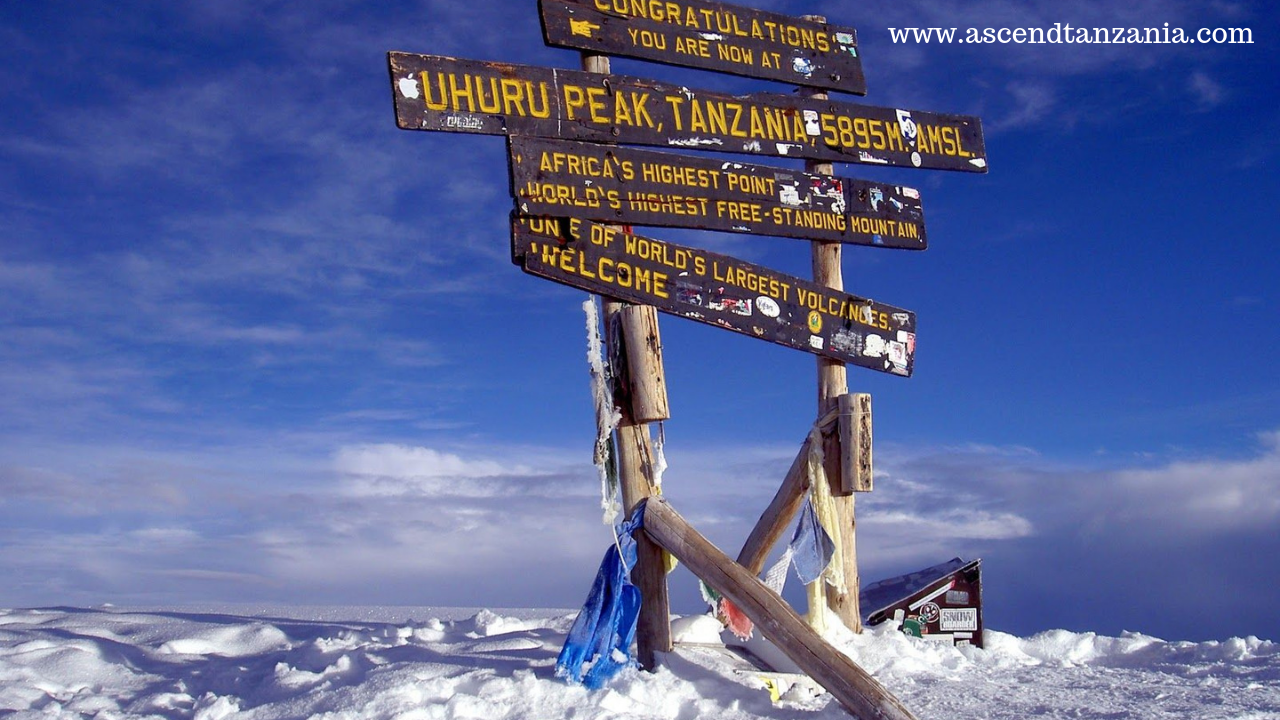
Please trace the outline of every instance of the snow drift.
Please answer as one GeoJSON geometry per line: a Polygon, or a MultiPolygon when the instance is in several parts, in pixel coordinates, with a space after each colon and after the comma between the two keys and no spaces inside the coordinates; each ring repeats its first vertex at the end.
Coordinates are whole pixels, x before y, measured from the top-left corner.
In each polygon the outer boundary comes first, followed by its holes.
{"type": "MultiPolygon", "coordinates": [[[[385,718],[461,719],[660,718],[664,720],[849,717],[827,696],[792,692],[775,704],[752,678],[670,654],[655,674],[628,669],[602,690],[590,691],[553,678],[553,663],[574,615],[563,611],[453,611],[445,609],[237,609],[233,612],[54,608],[0,611],[0,716],[19,718],[191,718],[195,720],[309,718],[377,720],[385,718]]],[[[1168,642],[1136,633],[1114,638],[1055,630],[1023,639],[987,630],[987,649],[958,648],[906,636],[885,624],[862,635],[838,634],[833,641],[897,695],[921,718],[1174,718],[1280,720],[1280,645],[1252,637],[1202,643],[1168,642]]],[[[679,625],[687,641],[717,640],[715,629],[694,618],[679,625]]]]}

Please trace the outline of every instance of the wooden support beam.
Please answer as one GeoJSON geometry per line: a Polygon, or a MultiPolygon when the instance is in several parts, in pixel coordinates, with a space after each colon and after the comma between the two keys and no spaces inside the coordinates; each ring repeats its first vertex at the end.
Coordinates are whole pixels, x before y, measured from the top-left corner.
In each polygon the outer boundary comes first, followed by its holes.
{"type": "Polygon", "coordinates": [[[768,555],[800,508],[809,483],[805,468],[810,442],[806,437],[775,496],[752,530],[738,556],[737,562],[754,575],[758,575],[762,570],[768,555]]]}
{"type": "Polygon", "coordinates": [[[644,505],[643,533],[673,555],[698,577],[731,601],[750,618],[763,635],[781,650],[806,673],[830,692],[849,713],[864,720],[914,720],[912,713],[897,699],[864,670],[825,641],[797,615],[791,607],[747,569],[735,563],[693,528],[663,498],[650,498],[644,505]]]}
{"type": "MultiPolygon", "coordinates": [[[[737,562],[755,575],[760,573],[769,554],[801,506],[810,481],[805,471],[810,439],[806,436],[779,489],[751,532],[738,556],[737,562]]],[[[837,412],[833,411],[818,420],[817,424],[824,432],[837,418],[837,412]]]]}

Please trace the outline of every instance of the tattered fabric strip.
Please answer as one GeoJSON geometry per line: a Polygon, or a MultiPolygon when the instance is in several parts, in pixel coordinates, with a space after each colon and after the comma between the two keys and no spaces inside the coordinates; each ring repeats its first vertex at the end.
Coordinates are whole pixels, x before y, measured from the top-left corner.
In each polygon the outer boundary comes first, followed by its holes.
{"type": "Polygon", "coordinates": [[[735,636],[744,641],[750,639],[753,633],[754,626],[749,617],[728,598],[721,598],[719,611],[724,620],[726,626],[735,636]]]}
{"type": "Polygon", "coordinates": [[[611,373],[603,358],[599,313],[595,296],[591,296],[582,304],[586,317],[587,343],[587,358],[591,379],[591,386],[596,419],[597,433],[593,453],[593,462],[597,469],[601,484],[601,503],[604,525],[615,525],[620,514],[619,487],[613,444],[613,433],[621,419],[620,410],[614,405],[610,388],[611,373]]]}
{"type": "Polygon", "coordinates": [[[630,582],[628,568],[634,567],[636,559],[636,545],[634,534],[643,524],[642,509],[621,527],[616,544],[608,548],[584,605],[575,620],[556,662],[555,675],[572,682],[580,682],[588,688],[597,689],[624,668],[632,664],[630,649],[635,636],[641,600],[640,590],[630,582]]]}
{"type": "Polygon", "coordinates": [[[789,545],[784,551],[780,559],[766,571],[763,581],[765,585],[771,589],[776,594],[781,595],[785,586],[788,572],[794,556],[794,551],[789,545]]]}
{"type": "Polygon", "coordinates": [[[833,555],[826,566],[823,576],[827,584],[835,588],[838,594],[842,596],[847,592],[844,570],[844,559],[843,544],[837,540],[843,536],[840,528],[834,499],[824,465],[822,432],[816,425],[809,435],[809,450],[807,458],[807,467],[810,483],[810,495],[819,522],[829,538],[837,538],[833,545],[833,555]]]}

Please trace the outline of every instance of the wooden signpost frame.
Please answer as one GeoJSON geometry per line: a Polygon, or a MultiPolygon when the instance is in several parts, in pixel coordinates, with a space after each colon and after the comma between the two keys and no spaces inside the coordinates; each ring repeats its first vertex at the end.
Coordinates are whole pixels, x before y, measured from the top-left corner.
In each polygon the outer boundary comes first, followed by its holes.
{"type": "MultiPolygon", "coordinates": [[[[602,6],[600,0],[541,0],[547,43],[582,49],[582,72],[395,52],[387,54],[398,126],[409,129],[512,136],[512,192],[524,200],[523,212],[542,212],[591,224],[623,221],[744,232],[769,232],[767,223],[718,226],[706,211],[702,224],[673,217],[680,200],[667,198],[651,211],[642,203],[636,214],[593,212],[610,191],[550,174],[516,183],[520,136],[597,143],[574,151],[589,159],[598,147],[625,143],[805,158],[805,178],[775,200],[785,205],[805,204],[842,217],[853,196],[844,194],[837,205],[833,191],[857,182],[860,192],[887,198],[899,216],[872,206],[863,216],[885,223],[916,223],[909,242],[886,242],[877,230],[849,233],[782,231],[773,234],[810,239],[813,284],[830,301],[858,311],[840,320],[872,326],[868,317],[882,317],[876,328],[897,333],[892,342],[866,329],[850,355],[829,350],[818,305],[809,311],[807,345],[783,333],[654,302],[668,293],[645,294],[628,285],[612,286],[583,271],[586,245],[569,246],[582,237],[532,238],[513,223],[513,257],[529,272],[602,294],[606,345],[614,367],[612,395],[620,416],[615,432],[615,463],[625,512],[646,514],[631,579],[643,596],[636,635],[639,665],[652,670],[659,654],[672,649],[666,569],[668,552],[747,614],[760,630],[857,717],[914,720],[910,712],[853,662],[826,643],[756,576],[809,488],[814,443],[822,443],[823,473],[834,498],[834,539],[842,551],[845,588],[811,588],[811,617],[822,599],[852,631],[861,632],[853,497],[872,488],[870,395],[849,395],[845,361],[909,376],[914,354],[915,314],[843,294],[842,242],[924,250],[923,217],[915,190],[834,178],[832,161],[986,173],[985,143],[979,118],[834,102],[826,90],[866,92],[853,29],[831,28],[820,15],[768,20],[773,14],[709,0],[683,0],[660,4],[711,18],[722,12],[730,28],[751,27],[729,39],[650,25],[637,4],[602,6]],[[648,424],[669,418],[657,309],[718,324],[816,354],[818,423],[803,443],[780,488],[733,563],[671,509],[655,487],[656,461],[648,424]],[[754,29],[762,17],[766,24],[793,23],[797,33],[812,32],[840,45],[834,55],[817,46],[792,54],[792,75],[649,53],[628,26],[680,40],[683,54],[709,59],[701,43],[733,41],[740,51],[765,41],[754,29]],[[795,96],[763,93],[738,97],[610,74],[610,50],[655,61],[784,81],[804,77],[795,96]],[[865,362],[895,343],[882,368],[865,362]],[[551,204],[536,181],[555,188],[551,204]],[[801,201],[798,190],[804,182],[814,192],[801,201]]],[[[736,261],[758,294],[763,282],[806,283],[736,261]]],[[[785,327],[795,313],[761,294],[760,313],[785,327]]],[[[775,208],[773,196],[724,199],[756,213],[775,208]]],[[[739,165],[758,194],[767,183],[768,168],[739,165]]],[[[750,308],[718,301],[713,311],[736,309],[745,316],[750,308]]],[[[706,161],[689,159],[691,172],[709,172],[706,161]]],[[[727,51],[719,58],[744,66],[727,51]]],[[[677,168],[682,156],[667,155],[677,168]]]]}

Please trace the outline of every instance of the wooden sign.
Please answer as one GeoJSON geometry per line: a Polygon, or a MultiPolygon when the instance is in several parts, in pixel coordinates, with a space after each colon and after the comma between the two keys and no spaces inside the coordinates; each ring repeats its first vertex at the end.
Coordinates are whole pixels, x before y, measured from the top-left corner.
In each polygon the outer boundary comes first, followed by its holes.
{"type": "Polygon", "coordinates": [[[919,191],[912,188],[709,158],[579,142],[513,136],[508,140],[512,193],[521,214],[581,217],[595,221],[751,233],[894,248],[922,250],[927,246],[919,191]]]}
{"type": "Polygon", "coordinates": [[[835,290],[735,258],[627,233],[621,229],[575,218],[514,217],[513,222],[513,261],[529,273],[617,300],[655,306],[658,310],[858,366],[908,377],[913,368],[916,318],[914,313],[835,290]]]}
{"type": "Polygon", "coordinates": [[[391,52],[389,63],[398,126],[408,129],[505,135],[528,135],[600,142],[679,147],[726,152],[809,158],[814,160],[981,172],[987,169],[980,120],[975,117],[885,108],[767,93],[739,96],[695,90],[633,77],[391,52]]]}
{"type": "Polygon", "coordinates": [[[866,85],[857,44],[856,30],[750,8],[704,0],[538,0],[546,44],[601,54],[615,55],[812,87],[866,95],[866,85]]]}

